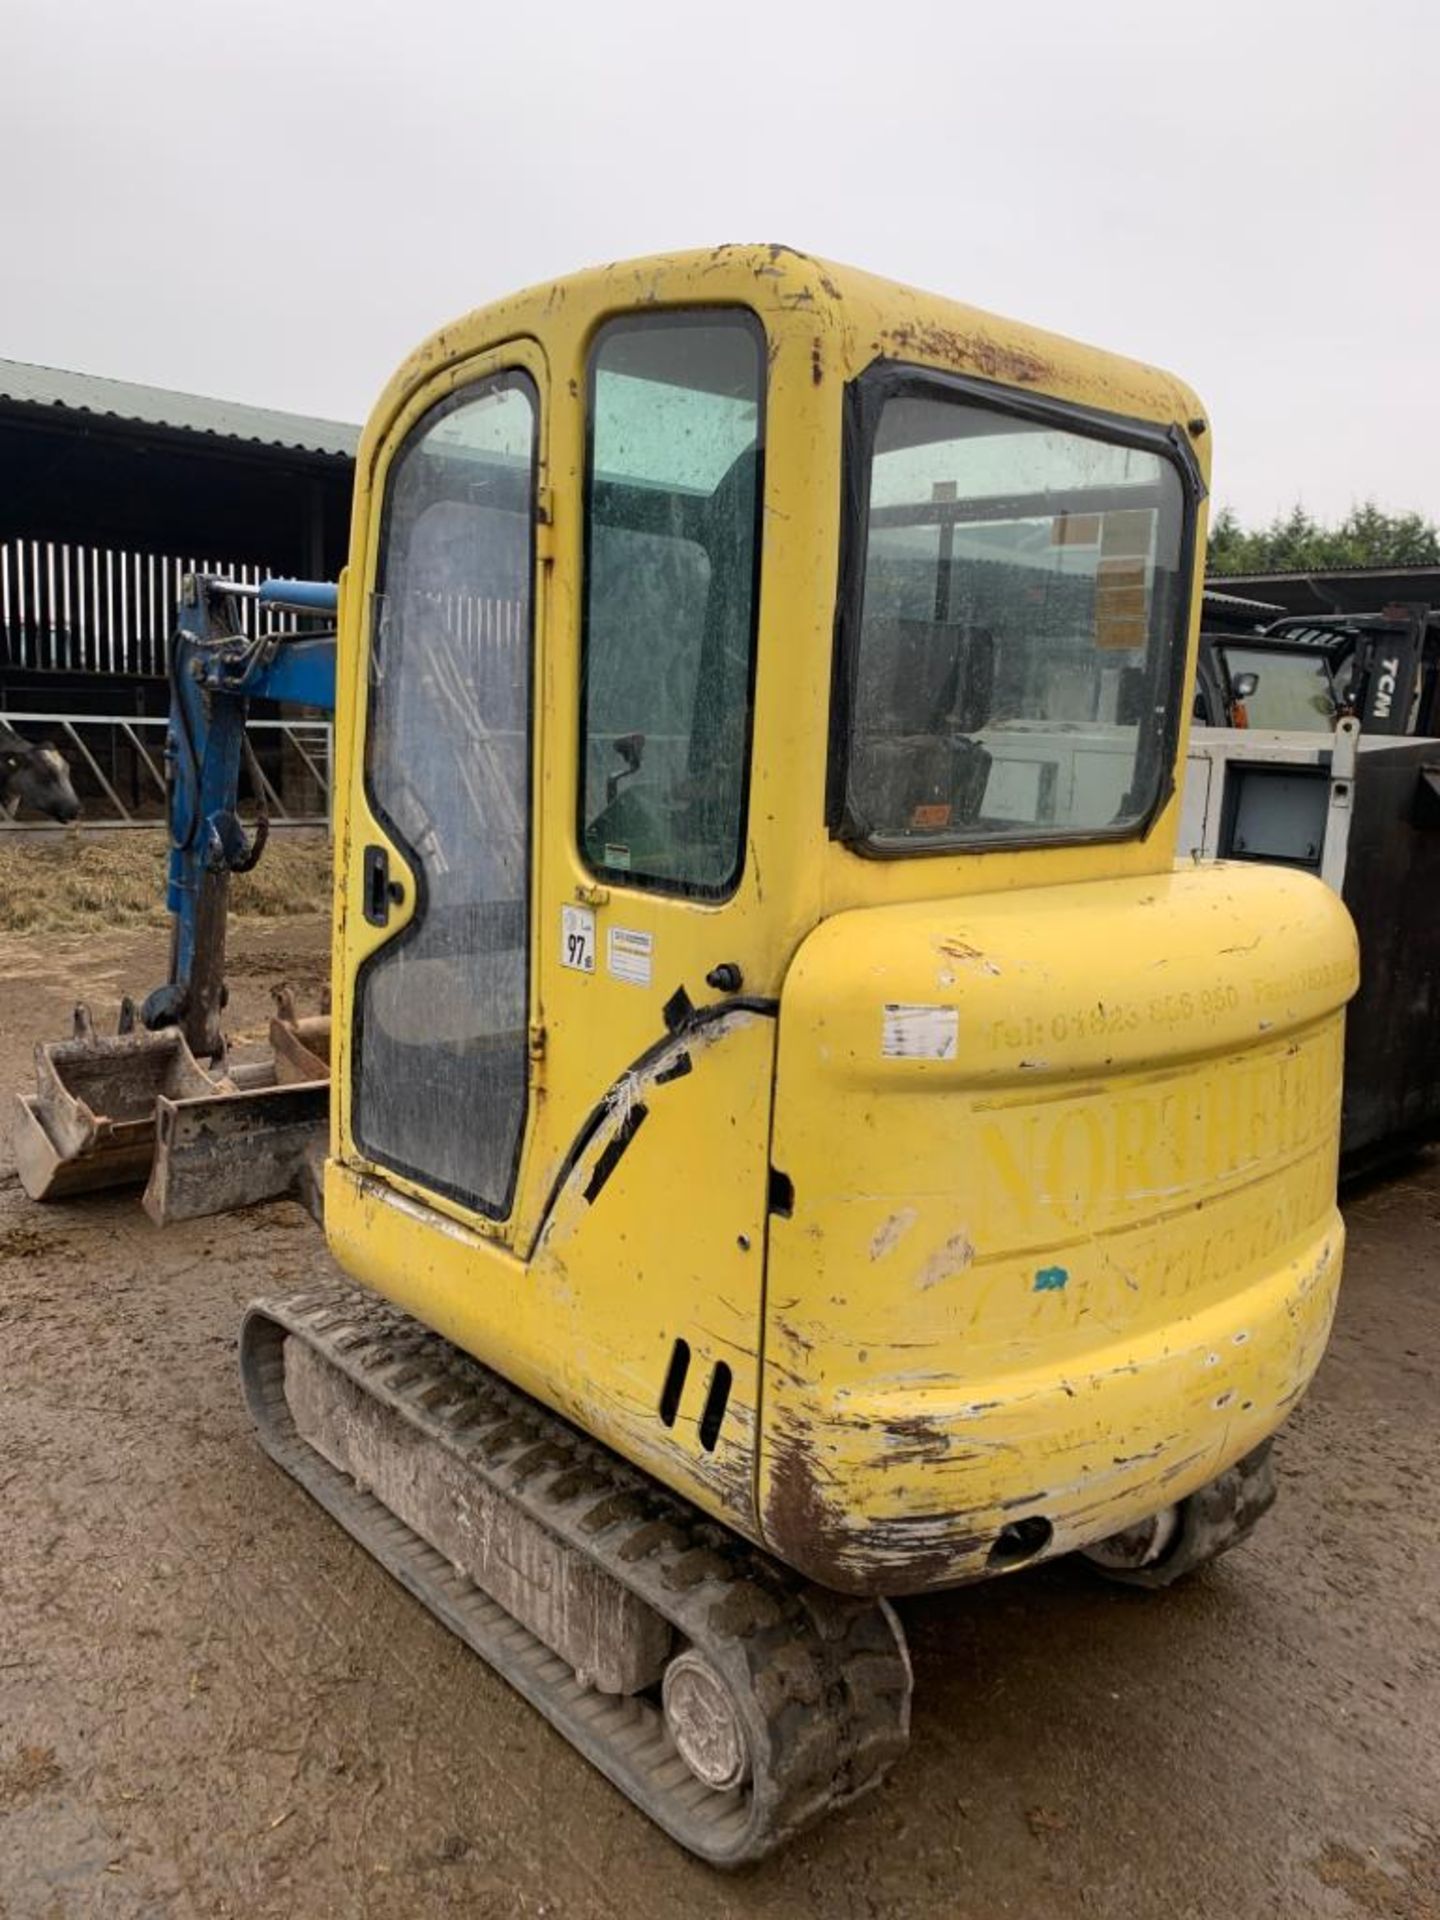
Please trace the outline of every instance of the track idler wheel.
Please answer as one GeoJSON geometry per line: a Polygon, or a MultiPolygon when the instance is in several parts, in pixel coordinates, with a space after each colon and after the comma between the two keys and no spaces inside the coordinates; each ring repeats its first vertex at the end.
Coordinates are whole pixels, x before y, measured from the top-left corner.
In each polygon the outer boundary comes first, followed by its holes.
{"type": "Polygon", "coordinates": [[[1230,1468],[1181,1502],[1163,1509],[1143,1521],[1084,1550],[1080,1557],[1103,1577],[1124,1584],[1149,1588],[1168,1587],[1246,1539],[1277,1497],[1270,1440],[1266,1441],[1230,1468]]]}
{"type": "Polygon", "coordinates": [[[677,1751],[695,1777],[717,1793],[739,1789],[750,1777],[752,1766],[743,1715],[726,1682],[708,1661],[692,1649],[686,1649],[670,1661],[662,1680],[662,1699],[665,1721],[677,1751]]]}

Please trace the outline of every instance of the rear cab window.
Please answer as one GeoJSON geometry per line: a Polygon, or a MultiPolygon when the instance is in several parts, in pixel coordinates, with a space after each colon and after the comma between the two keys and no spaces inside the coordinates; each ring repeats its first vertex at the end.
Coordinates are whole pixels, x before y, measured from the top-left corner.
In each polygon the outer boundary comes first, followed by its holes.
{"type": "Polygon", "coordinates": [[[865,851],[882,854],[1126,837],[1143,832],[1167,793],[1185,648],[1197,474],[1163,430],[1016,396],[985,385],[888,365],[871,369],[850,392],[846,542],[830,804],[832,831],[865,851]]]}

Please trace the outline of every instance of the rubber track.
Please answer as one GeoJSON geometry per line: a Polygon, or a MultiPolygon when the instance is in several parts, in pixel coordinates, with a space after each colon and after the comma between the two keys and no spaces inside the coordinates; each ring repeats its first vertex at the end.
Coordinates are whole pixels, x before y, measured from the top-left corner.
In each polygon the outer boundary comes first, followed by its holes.
{"type": "Polygon", "coordinates": [[[1271,1439],[1266,1441],[1180,1503],[1180,1524],[1177,1537],[1164,1557],[1152,1566],[1134,1569],[1108,1568],[1092,1563],[1105,1578],[1118,1583],[1149,1588],[1167,1588],[1246,1540],[1276,1500],[1276,1488],[1271,1439]]]}
{"type": "Polygon", "coordinates": [[[912,1681],[904,1634],[888,1602],[836,1595],[809,1582],[735,1536],[376,1296],[346,1285],[253,1301],[242,1325],[240,1352],[245,1395],[266,1450],[404,1585],[546,1716],[568,1740],[681,1845],[712,1864],[731,1868],[760,1857],[831,1811],[875,1787],[907,1745],[912,1681]],[[601,1694],[403,1522],[299,1438],[284,1395],[283,1343],[296,1337],[568,1544],[636,1593],[724,1675],[745,1720],[753,1777],[739,1790],[719,1794],[694,1778],[675,1749],[655,1699],[601,1694]]]}

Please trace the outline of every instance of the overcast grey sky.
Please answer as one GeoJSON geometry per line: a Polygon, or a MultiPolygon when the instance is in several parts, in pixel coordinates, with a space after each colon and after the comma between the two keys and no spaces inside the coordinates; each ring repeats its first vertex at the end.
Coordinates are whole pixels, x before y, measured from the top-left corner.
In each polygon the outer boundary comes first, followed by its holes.
{"type": "Polygon", "coordinates": [[[1216,424],[1216,497],[1254,520],[1296,500],[1329,517],[1363,497],[1440,517],[1436,79],[1440,16],[1435,0],[1199,0],[1030,0],[1011,6],[620,0],[506,6],[429,0],[3,0],[0,75],[0,355],[358,420],[399,358],[436,324],[489,298],[597,261],[722,240],[776,239],[1172,367],[1198,387],[1216,424]]]}

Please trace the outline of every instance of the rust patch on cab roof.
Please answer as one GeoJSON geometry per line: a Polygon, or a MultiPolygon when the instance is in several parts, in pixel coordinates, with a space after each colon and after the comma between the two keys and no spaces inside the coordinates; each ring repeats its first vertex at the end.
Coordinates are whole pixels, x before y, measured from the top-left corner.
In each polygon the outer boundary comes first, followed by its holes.
{"type": "Polygon", "coordinates": [[[946,362],[989,378],[1020,385],[1032,385],[1055,379],[1055,368],[1037,353],[1017,346],[1002,344],[979,332],[967,332],[933,323],[905,323],[882,335],[882,342],[904,354],[920,355],[923,359],[946,362]]]}

